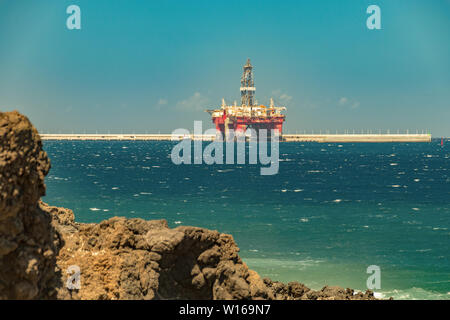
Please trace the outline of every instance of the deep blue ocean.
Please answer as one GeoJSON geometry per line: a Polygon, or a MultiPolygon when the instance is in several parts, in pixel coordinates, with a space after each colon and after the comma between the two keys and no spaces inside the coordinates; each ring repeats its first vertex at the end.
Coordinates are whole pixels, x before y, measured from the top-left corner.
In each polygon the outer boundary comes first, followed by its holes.
{"type": "Polygon", "coordinates": [[[240,248],[242,259],[262,276],[286,282],[296,280],[318,289],[325,285],[337,285],[362,290],[366,290],[367,266],[378,265],[381,271],[381,290],[374,290],[385,296],[392,296],[397,299],[450,299],[450,141],[441,148],[439,139],[429,143],[400,143],[358,144],[280,143],[280,166],[278,175],[260,176],[260,165],[173,165],[169,154],[176,142],[135,141],[44,141],[44,147],[51,160],[52,168],[46,179],[47,193],[43,200],[52,205],[72,208],[78,222],[97,222],[114,216],[137,217],[147,219],[166,219],[171,227],[190,225],[208,228],[231,234],[240,248]]]}

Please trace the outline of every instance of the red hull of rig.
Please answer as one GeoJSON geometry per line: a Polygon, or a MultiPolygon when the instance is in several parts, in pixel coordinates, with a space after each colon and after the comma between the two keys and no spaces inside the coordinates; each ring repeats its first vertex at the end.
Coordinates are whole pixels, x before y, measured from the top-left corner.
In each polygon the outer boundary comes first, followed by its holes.
{"type": "Polygon", "coordinates": [[[258,132],[261,129],[266,129],[268,137],[271,133],[271,130],[277,130],[279,135],[282,136],[282,129],[285,115],[280,113],[287,107],[275,107],[272,98],[269,106],[259,105],[254,98],[255,90],[252,67],[248,59],[241,79],[241,103],[239,106],[235,101],[234,105],[227,105],[223,99],[221,109],[206,110],[210,115],[218,133],[225,137],[230,130],[234,130],[236,134],[244,133],[249,127],[258,132]]]}
{"type": "Polygon", "coordinates": [[[213,117],[212,121],[215,125],[217,131],[225,135],[226,130],[230,130],[231,129],[238,133],[241,132],[245,132],[246,129],[250,127],[256,130],[263,129],[269,130],[273,129],[278,131],[281,136],[283,123],[285,119],[284,115],[280,116],[262,117],[261,118],[255,117],[236,117],[228,115],[224,112],[222,116],[218,117],[213,117]]]}

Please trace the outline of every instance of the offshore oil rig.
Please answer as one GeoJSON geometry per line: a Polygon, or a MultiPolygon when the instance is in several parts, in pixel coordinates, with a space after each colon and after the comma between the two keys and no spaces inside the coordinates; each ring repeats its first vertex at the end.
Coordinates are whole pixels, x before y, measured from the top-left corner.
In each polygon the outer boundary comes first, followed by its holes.
{"type": "Polygon", "coordinates": [[[259,105],[255,97],[255,89],[253,73],[253,68],[249,58],[243,68],[240,91],[241,95],[241,101],[239,106],[235,101],[233,105],[227,105],[223,98],[221,109],[205,110],[211,115],[212,121],[215,125],[217,134],[221,134],[223,137],[227,137],[230,130],[233,129],[236,135],[244,134],[247,128],[252,128],[259,134],[259,129],[266,129],[268,137],[272,129],[277,130],[279,135],[282,136],[282,127],[285,120],[285,115],[281,113],[287,108],[283,106],[274,106],[274,102],[271,97],[269,106],[259,105]]]}
{"type": "MultiPolygon", "coordinates": [[[[233,105],[227,105],[223,98],[221,109],[206,110],[211,116],[216,128],[216,134],[190,134],[188,138],[195,140],[214,141],[219,136],[228,140],[228,132],[233,129],[236,135],[244,134],[247,128],[254,128],[260,138],[259,129],[267,129],[267,138],[271,133],[271,129],[278,131],[282,141],[291,142],[349,143],[390,142],[431,142],[431,133],[423,133],[410,134],[408,130],[404,133],[390,133],[388,129],[387,133],[374,133],[368,132],[337,134],[321,133],[301,134],[282,134],[282,127],[286,116],[280,112],[287,109],[283,106],[274,106],[274,100],[270,99],[270,106],[259,105],[255,98],[255,89],[252,68],[249,58],[243,68],[240,91],[241,95],[240,106],[235,101],[233,105]]],[[[188,137],[184,134],[129,134],[106,134],[102,133],[90,134],[60,134],[40,133],[41,138],[45,140],[145,140],[166,141],[182,140],[188,137]]],[[[443,144],[443,138],[440,143],[443,144]]]]}

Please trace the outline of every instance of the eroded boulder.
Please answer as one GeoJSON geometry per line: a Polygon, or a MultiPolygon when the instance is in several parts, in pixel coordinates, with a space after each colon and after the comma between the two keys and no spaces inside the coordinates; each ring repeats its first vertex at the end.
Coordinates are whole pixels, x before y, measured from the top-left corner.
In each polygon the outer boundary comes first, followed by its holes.
{"type": "Polygon", "coordinates": [[[59,248],[62,244],[59,235],[54,229],[51,223],[52,219],[50,214],[38,206],[38,201],[45,193],[44,177],[49,172],[50,162],[46,154],[43,150],[41,140],[36,130],[27,118],[17,112],[0,113],[0,299],[37,299],[54,298],[56,293],[55,288],[60,287],[60,280],[59,271],[56,265],[56,258],[59,248]]]}

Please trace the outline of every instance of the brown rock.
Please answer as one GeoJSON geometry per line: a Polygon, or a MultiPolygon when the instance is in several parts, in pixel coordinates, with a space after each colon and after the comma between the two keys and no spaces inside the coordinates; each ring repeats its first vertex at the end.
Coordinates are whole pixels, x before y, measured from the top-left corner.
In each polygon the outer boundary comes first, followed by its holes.
{"type": "Polygon", "coordinates": [[[50,168],[50,162],[46,154],[42,149],[42,144],[38,133],[26,117],[16,112],[0,113],[0,299],[42,299],[55,297],[56,292],[53,288],[60,286],[60,274],[54,272],[56,264],[56,255],[61,244],[60,237],[51,224],[52,219],[50,214],[38,206],[38,201],[45,193],[44,178],[50,168]]]}

